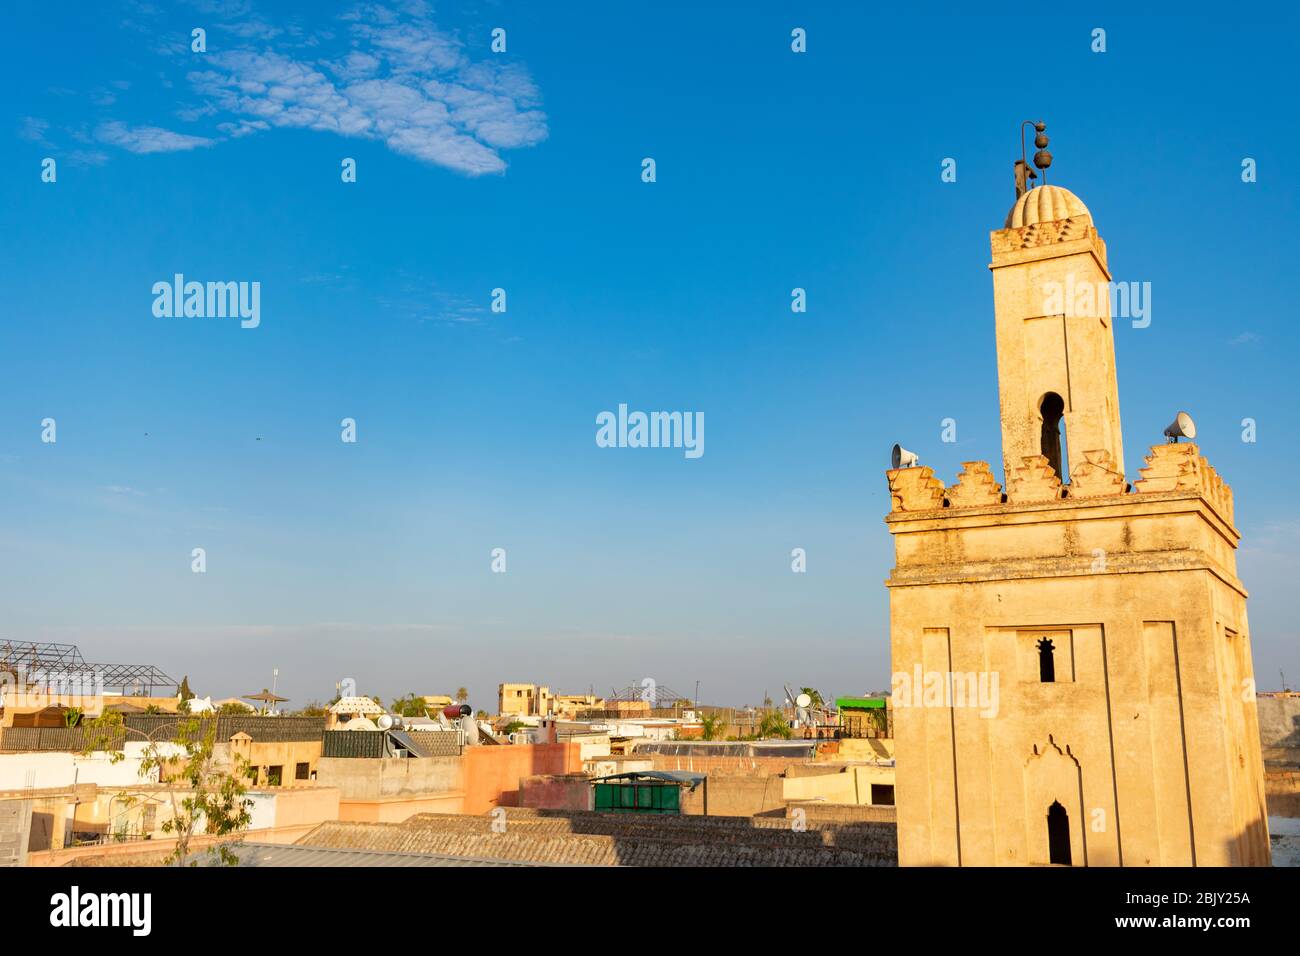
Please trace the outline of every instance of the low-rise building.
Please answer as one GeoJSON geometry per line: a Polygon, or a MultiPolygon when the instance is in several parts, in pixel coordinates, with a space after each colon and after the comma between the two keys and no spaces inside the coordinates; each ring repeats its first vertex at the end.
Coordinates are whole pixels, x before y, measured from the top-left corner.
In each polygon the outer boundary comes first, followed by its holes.
{"type": "Polygon", "coordinates": [[[504,716],[510,715],[525,716],[550,716],[554,709],[554,697],[548,687],[539,685],[515,683],[503,683],[499,685],[498,714],[504,716]]]}

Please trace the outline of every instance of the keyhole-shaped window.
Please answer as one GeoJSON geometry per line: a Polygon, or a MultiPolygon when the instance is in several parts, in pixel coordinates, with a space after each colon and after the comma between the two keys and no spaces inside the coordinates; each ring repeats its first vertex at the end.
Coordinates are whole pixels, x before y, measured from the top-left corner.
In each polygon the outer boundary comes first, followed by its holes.
{"type": "Polygon", "coordinates": [[[1066,479],[1063,464],[1065,452],[1064,420],[1064,402],[1061,396],[1053,392],[1048,392],[1041,401],[1039,408],[1042,420],[1040,452],[1047,460],[1063,483],[1066,479]]]}
{"type": "Polygon", "coordinates": [[[1049,638],[1042,638],[1037,645],[1039,656],[1040,682],[1048,683],[1055,682],[1054,644],[1049,638]]]}

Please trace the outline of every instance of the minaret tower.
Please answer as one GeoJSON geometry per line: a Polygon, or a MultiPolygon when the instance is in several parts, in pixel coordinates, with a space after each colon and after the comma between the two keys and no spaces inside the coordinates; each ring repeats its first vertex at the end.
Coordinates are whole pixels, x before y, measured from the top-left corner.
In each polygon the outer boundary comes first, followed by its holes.
{"type": "MultiPolygon", "coordinates": [[[[1102,451],[1117,473],[1123,474],[1123,456],[1110,303],[1106,248],[1084,203],[1068,190],[1046,184],[1030,189],[1024,185],[1025,166],[1023,159],[1016,166],[1017,199],[1006,218],[1003,231],[992,233],[992,264],[1004,466],[1008,472],[1027,456],[1043,454],[1063,482],[1084,462],[1083,450],[1102,451]]],[[[1045,176],[1052,157],[1043,148],[1034,158],[1045,176]]],[[[1039,123],[1036,143],[1046,147],[1045,124],[1039,123]]]]}
{"type": "MultiPolygon", "coordinates": [[[[1001,229],[990,232],[1004,484],[986,461],[966,461],[956,483],[946,487],[926,465],[888,470],[896,565],[889,577],[899,859],[902,865],[1269,865],[1269,842],[1244,584],[1237,577],[1233,495],[1193,443],[1175,440],[1153,445],[1132,484],[1125,478],[1105,245],[1084,202],[1060,186],[1028,186],[1036,177],[1022,157],[1016,168],[1017,197],[1001,229]]],[[[1037,123],[1038,170],[1050,165],[1043,124],[1037,123]]]]}

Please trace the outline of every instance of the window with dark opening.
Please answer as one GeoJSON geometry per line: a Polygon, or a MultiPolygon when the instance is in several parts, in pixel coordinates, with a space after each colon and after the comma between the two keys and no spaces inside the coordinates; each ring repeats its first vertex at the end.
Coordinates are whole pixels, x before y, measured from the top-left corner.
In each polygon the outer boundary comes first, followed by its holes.
{"type": "Polygon", "coordinates": [[[1054,644],[1049,638],[1042,638],[1037,645],[1039,654],[1040,682],[1048,683],[1055,682],[1054,651],[1054,644]]]}
{"type": "Polygon", "coordinates": [[[282,765],[275,765],[267,768],[267,782],[269,786],[274,787],[280,786],[282,781],[282,773],[283,769],[282,765]]]}
{"type": "Polygon", "coordinates": [[[1058,802],[1054,801],[1048,810],[1047,817],[1049,844],[1049,860],[1050,864],[1071,865],[1071,852],[1068,813],[1064,807],[1058,802]]]}
{"type": "Polygon", "coordinates": [[[1062,431],[1063,427],[1064,402],[1061,396],[1053,392],[1049,392],[1043,398],[1040,404],[1040,412],[1042,420],[1041,443],[1041,454],[1045,457],[1063,483],[1067,479],[1062,467],[1064,444],[1062,431]]]}
{"type": "Polygon", "coordinates": [[[295,770],[295,779],[300,780],[305,780],[309,779],[309,763],[297,763],[295,770]]]}
{"type": "Polygon", "coordinates": [[[872,805],[876,805],[891,806],[895,805],[894,785],[878,784],[870,784],[871,802],[872,805]]]}

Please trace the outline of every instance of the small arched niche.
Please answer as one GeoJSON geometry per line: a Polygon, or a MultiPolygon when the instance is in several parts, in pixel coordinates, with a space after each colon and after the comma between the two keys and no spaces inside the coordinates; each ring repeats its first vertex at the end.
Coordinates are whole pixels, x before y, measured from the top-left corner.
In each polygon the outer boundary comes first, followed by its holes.
{"type": "Polygon", "coordinates": [[[1064,416],[1065,406],[1063,398],[1056,392],[1046,392],[1039,403],[1039,412],[1041,419],[1040,453],[1045,457],[1062,482],[1066,481],[1067,477],[1063,468],[1063,463],[1066,459],[1066,442],[1064,416]]]}
{"type": "Polygon", "coordinates": [[[1072,862],[1069,819],[1067,810],[1058,801],[1054,801],[1047,810],[1047,822],[1050,864],[1070,866],[1072,862]]]}

